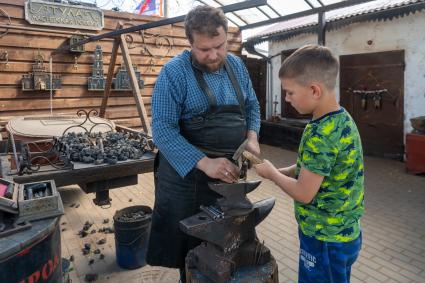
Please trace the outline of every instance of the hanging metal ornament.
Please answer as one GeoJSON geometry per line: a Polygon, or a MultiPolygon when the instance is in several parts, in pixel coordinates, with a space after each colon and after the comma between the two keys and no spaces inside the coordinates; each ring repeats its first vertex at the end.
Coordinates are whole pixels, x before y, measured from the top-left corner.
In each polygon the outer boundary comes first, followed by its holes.
{"type": "Polygon", "coordinates": [[[78,57],[76,56],[74,56],[74,61],[73,68],[74,70],[78,70],[79,67],[78,62],[78,57]]]}

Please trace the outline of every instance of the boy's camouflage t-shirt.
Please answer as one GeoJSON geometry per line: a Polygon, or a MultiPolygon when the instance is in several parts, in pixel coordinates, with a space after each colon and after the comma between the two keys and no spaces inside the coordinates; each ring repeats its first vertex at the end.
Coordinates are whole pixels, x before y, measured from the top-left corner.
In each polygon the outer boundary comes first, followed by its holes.
{"type": "Polygon", "coordinates": [[[320,118],[312,121],[305,128],[299,148],[296,172],[297,177],[302,167],[325,177],[318,192],[312,202],[306,205],[295,201],[295,214],[301,230],[305,235],[312,236],[319,240],[333,242],[346,242],[356,239],[360,233],[359,219],[364,211],[364,179],[363,156],[360,137],[356,126],[352,118],[342,107],[339,111],[331,112],[320,118]]]}

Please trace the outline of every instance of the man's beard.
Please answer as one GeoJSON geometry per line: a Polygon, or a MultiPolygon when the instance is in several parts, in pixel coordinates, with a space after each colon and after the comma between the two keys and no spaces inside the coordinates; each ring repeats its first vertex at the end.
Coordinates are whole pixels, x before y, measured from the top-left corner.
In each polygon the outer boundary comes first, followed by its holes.
{"type": "Polygon", "coordinates": [[[224,59],[222,59],[218,62],[214,63],[214,65],[205,64],[201,64],[193,55],[193,60],[195,64],[195,66],[201,70],[201,71],[208,72],[215,72],[219,70],[224,64],[224,59]]]}

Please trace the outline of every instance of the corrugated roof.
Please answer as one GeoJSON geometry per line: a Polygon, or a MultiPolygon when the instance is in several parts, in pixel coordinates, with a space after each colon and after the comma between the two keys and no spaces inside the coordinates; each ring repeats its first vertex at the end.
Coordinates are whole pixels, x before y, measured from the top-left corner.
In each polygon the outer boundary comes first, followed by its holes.
{"type": "MultiPolygon", "coordinates": [[[[364,20],[369,20],[380,19],[380,17],[370,17],[373,14],[380,14],[384,19],[396,16],[408,14],[417,10],[425,8],[425,0],[379,0],[375,1],[339,9],[326,12],[325,16],[327,24],[326,29],[329,30],[343,26],[344,24],[339,25],[331,24],[345,21],[347,25],[355,21],[356,18],[364,20]],[[393,13],[385,15],[385,11],[391,11],[393,13]],[[413,5],[417,6],[415,10],[409,7],[413,5]],[[402,9],[408,7],[411,9],[402,9]],[[414,5],[416,4],[424,4],[422,5],[414,5]],[[367,15],[368,17],[363,17],[367,15]]],[[[253,43],[255,44],[272,40],[282,40],[302,33],[317,32],[318,18],[317,14],[303,17],[278,23],[247,39],[247,44],[253,43]]]]}

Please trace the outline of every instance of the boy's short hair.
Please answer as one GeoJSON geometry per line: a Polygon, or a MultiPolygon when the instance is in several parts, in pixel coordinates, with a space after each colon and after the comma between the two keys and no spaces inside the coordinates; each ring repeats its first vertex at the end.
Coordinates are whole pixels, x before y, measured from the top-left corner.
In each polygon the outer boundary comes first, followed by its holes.
{"type": "Polygon", "coordinates": [[[296,80],[298,84],[305,85],[314,81],[323,83],[328,89],[335,89],[336,82],[339,66],[338,59],[334,56],[329,48],[317,45],[306,45],[297,50],[287,58],[285,59],[280,68],[279,73],[279,78],[287,78],[296,80]]]}
{"type": "Polygon", "coordinates": [[[228,24],[227,19],[221,9],[216,8],[209,6],[197,6],[187,13],[185,20],[185,30],[186,36],[190,43],[193,43],[193,33],[195,32],[206,35],[211,36],[217,36],[218,34],[217,30],[221,25],[227,34],[228,28],[228,24]]]}

